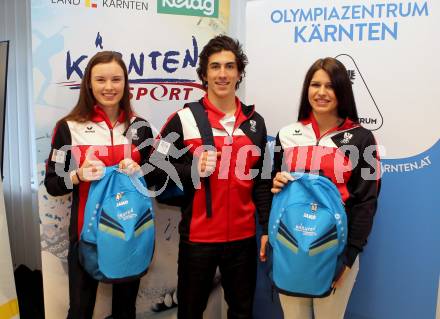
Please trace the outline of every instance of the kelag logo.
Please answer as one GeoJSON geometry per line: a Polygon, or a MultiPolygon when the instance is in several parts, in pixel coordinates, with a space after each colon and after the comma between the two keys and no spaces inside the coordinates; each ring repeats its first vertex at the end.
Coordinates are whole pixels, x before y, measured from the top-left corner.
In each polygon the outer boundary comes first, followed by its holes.
{"type": "Polygon", "coordinates": [[[179,15],[198,16],[214,18],[218,18],[219,6],[219,0],[157,0],[157,11],[158,13],[179,15]]]}

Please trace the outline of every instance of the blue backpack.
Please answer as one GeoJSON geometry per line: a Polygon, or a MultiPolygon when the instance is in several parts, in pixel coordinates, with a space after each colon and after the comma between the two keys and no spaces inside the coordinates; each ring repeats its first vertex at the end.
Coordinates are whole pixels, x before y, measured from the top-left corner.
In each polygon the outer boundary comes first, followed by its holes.
{"type": "Polygon", "coordinates": [[[310,297],[324,297],[330,294],[332,283],[342,267],[342,255],[347,241],[347,218],[340,194],[335,185],[327,178],[319,175],[302,173],[292,173],[294,180],[285,186],[282,191],[274,196],[269,221],[269,241],[272,248],[272,281],[280,293],[297,296],[310,297]]]}
{"type": "Polygon", "coordinates": [[[126,281],[138,278],[146,273],[153,257],[155,235],[154,230],[154,216],[151,199],[147,196],[145,179],[139,175],[129,176],[119,171],[117,166],[107,167],[103,178],[91,184],[85,209],[84,223],[79,242],[79,256],[80,262],[86,271],[95,279],[106,282],[115,282],[126,281]]]}

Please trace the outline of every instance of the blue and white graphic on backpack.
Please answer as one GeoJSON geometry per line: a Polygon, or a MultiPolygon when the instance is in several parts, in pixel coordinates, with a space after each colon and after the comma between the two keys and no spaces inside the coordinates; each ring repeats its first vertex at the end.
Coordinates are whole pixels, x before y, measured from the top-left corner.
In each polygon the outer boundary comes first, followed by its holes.
{"type": "Polygon", "coordinates": [[[144,178],[138,174],[130,176],[119,171],[117,166],[106,167],[105,175],[101,180],[93,182],[90,188],[85,210],[84,223],[79,243],[80,261],[87,272],[94,278],[101,281],[114,282],[138,278],[145,274],[151,262],[154,249],[154,215],[151,200],[148,195],[144,178]]]}
{"type": "Polygon", "coordinates": [[[318,297],[327,296],[331,291],[331,285],[342,265],[341,258],[346,244],[347,234],[347,218],[340,194],[335,185],[327,178],[316,174],[300,173],[292,173],[294,180],[285,186],[273,199],[269,222],[269,240],[273,250],[272,281],[280,293],[299,296],[318,297]]]}

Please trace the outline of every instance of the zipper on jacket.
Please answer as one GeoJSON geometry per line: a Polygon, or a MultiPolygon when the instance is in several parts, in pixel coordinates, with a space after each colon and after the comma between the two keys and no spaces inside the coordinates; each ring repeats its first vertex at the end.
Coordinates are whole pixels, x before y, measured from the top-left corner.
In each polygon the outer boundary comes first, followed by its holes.
{"type": "MultiPolygon", "coordinates": [[[[231,200],[230,195],[230,184],[232,184],[228,182],[227,185],[228,185],[227,194],[228,198],[227,215],[227,240],[229,243],[230,239],[230,203],[231,200]]],[[[233,135],[235,128],[232,132],[232,135],[228,135],[228,142],[230,142],[231,150],[231,156],[232,158],[233,150],[232,151],[233,144],[233,135]]],[[[229,161],[228,176],[228,180],[232,181],[231,176],[231,157],[229,161]]]]}
{"type": "MultiPolygon", "coordinates": [[[[231,134],[229,134],[227,130],[224,127],[224,129],[227,134],[228,143],[224,143],[223,146],[230,146],[231,148],[231,152],[229,161],[228,176],[228,181],[232,181],[231,174],[231,160],[233,153],[233,149],[232,151],[234,140],[234,134],[235,130],[241,125],[237,125],[237,117],[232,130],[231,134]]],[[[227,185],[227,199],[228,197],[227,206],[227,237],[226,239],[228,243],[230,240],[230,231],[231,227],[230,214],[231,216],[230,209],[231,204],[230,189],[230,184],[232,184],[228,182],[227,185]]]]}
{"type": "Polygon", "coordinates": [[[315,146],[318,146],[320,141],[321,141],[321,139],[325,137],[331,133],[337,131],[338,129],[338,127],[337,127],[335,128],[334,128],[328,131],[319,137],[316,142],[315,146]]]}
{"type": "Polygon", "coordinates": [[[114,163],[114,147],[113,132],[113,127],[110,128],[111,144],[111,155],[112,161],[110,162],[114,163]]]}

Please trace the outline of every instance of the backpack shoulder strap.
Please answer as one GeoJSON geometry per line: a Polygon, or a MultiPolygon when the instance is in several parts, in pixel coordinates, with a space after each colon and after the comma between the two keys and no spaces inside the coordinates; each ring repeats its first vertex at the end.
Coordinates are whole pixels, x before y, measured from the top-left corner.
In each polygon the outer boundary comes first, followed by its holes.
{"type": "MultiPolygon", "coordinates": [[[[184,107],[188,107],[192,112],[194,117],[201,136],[202,145],[207,146],[215,146],[213,134],[211,125],[210,125],[206,111],[203,105],[199,102],[193,102],[185,105],[184,107]]],[[[211,190],[210,186],[209,177],[207,177],[202,179],[205,185],[206,205],[207,215],[208,219],[212,217],[212,201],[211,190]]]]}
{"type": "Polygon", "coordinates": [[[212,132],[212,128],[209,122],[207,114],[205,109],[203,105],[199,102],[191,102],[184,106],[189,108],[193,114],[200,133],[201,134],[202,144],[205,145],[215,146],[214,142],[214,138],[212,132]]]}

